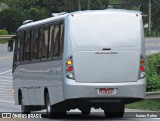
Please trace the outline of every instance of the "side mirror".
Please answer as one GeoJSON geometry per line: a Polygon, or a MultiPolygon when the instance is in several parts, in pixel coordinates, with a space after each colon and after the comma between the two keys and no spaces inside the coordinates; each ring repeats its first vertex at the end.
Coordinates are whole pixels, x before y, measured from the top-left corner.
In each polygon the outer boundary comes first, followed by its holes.
{"type": "Polygon", "coordinates": [[[8,52],[12,52],[13,50],[13,44],[14,40],[12,39],[11,38],[8,42],[8,52]]]}

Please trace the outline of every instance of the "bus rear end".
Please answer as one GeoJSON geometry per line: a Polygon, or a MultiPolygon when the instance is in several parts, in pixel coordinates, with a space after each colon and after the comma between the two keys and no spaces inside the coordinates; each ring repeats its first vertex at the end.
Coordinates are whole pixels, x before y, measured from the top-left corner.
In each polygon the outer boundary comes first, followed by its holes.
{"type": "Polygon", "coordinates": [[[145,51],[143,30],[142,17],[139,12],[118,11],[110,10],[104,11],[86,12],[84,13],[72,14],[68,16],[69,25],[68,29],[69,33],[66,37],[68,42],[68,46],[70,51],[68,55],[66,52],[66,57],[64,65],[65,67],[64,71],[65,75],[64,88],[64,97],[66,100],[66,102],[72,102],[70,107],[77,107],[83,112],[87,112],[91,107],[100,108],[104,110],[106,116],[115,116],[122,117],[124,113],[124,105],[130,103],[140,100],[144,98],[146,89],[145,58],[145,51]]]}

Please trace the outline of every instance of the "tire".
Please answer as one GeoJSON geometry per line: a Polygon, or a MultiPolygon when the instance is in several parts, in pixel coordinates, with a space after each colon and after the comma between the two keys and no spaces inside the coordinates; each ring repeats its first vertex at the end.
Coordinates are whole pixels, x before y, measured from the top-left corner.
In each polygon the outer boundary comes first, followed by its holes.
{"type": "Polygon", "coordinates": [[[120,104],[116,105],[110,106],[106,109],[104,109],[104,111],[105,117],[110,118],[120,118],[124,116],[124,112],[125,108],[124,104],[120,104]]]}
{"type": "Polygon", "coordinates": [[[51,105],[50,101],[49,94],[47,94],[45,103],[47,104],[45,104],[47,112],[47,117],[50,118],[57,118],[64,117],[66,115],[66,111],[61,107],[59,106],[55,106],[51,105]]]}
{"type": "Polygon", "coordinates": [[[23,98],[21,93],[21,110],[22,114],[30,114],[31,112],[31,108],[28,106],[23,105],[24,103],[23,102],[23,98]]]}
{"type": "Polygon", "coordinates": [[[45,105],[47,112],[47,116],[48,118],[52,118],[53,114],[53,108],[50,103],[50,100],[48,92],[45,100],[45,105]]]}

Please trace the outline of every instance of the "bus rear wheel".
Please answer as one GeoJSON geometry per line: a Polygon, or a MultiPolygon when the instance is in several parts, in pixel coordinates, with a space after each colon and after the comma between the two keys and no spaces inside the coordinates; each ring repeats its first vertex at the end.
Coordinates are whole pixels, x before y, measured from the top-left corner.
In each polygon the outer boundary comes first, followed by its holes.
{"type": "Polygon", "coordinates": [[[124,104],[121,104],[117,105],[113,105],[106,108],[108,109],[104,109],[104,111],[105,117],[110,118],[120,118],[124,116],[125,105],[124,104]]]}
{"type": "Polygon", "coordinates": [[[56,118],[63,117],[67,114],[66,113],[65,109],[62,109],[64,108],[56,105],[54,106],[55,105],[51,105],[50,101],[49,94],[47,94],[45,104],[46,102],[45,107],[46,105],[47,114],[48,118],[56,118]]]}
{"type": "Polygon", "coordinates": [[[23,102],[23,98],[21,94],[21,103],[20,101],[21,105],[21,110],[22,114],[30,114],[31,110],[32,109],[28,106],[25,106],[23,102]]]}

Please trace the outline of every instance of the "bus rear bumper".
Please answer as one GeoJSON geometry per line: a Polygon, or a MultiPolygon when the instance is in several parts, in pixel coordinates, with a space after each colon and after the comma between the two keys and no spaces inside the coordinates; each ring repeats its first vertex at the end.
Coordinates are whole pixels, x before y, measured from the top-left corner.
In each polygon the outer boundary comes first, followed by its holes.
{"type": "Polygon", "coordinates": [[[64,98],[65,100],[72,99],[89,98],[108,99],[112,99],[117,100],[115,99],[128,100],[124,103],[130,103],[129,100],[131,100],[131,102],[134,102],[140,99],[144,99],[145,98],[146,90],[146,79],[144,78],[145,79],[141,79],[136,82],[132,82],[118,83],[78,83],[73,80],[66,80],[66,83],[64,83],[64,98]],[[114,94],[99,94],[98,90],[102,88],[111,88],[116,89],[116,93],[114,94]]]}

